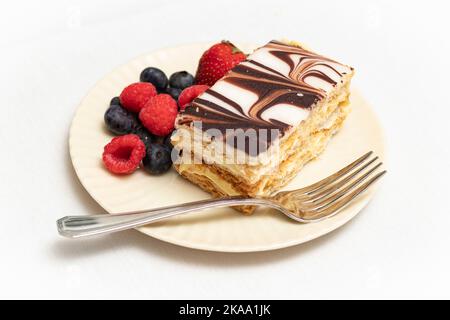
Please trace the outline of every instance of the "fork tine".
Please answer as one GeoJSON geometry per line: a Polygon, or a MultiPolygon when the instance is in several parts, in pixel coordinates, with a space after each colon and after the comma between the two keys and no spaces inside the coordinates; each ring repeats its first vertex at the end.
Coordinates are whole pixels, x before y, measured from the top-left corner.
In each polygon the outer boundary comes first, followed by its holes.
{"type": "Polygon", "coordinates": [[[328,207],[338,200],[343,197],[347,194],[353,189],[366,180],[376,169],[382,165],[382,163],[380,163],[373,167],[365,173],[357,178],[357,179],[348,184],[343,188],[322,199],[319,201],[313,201],[313,204],[307,209],[312,210],[321,211],[328,207]]]}
{"type": "Polygon", "coordinates": [[[324,218],[328,218],[336,214],[344,207],[368,188],[385,174],[388,172],[384,170],[373,177],[358,188],[353,191],[349,193],[339,201],[328,207],[319,211],[315,212],[310,212],[307,214],[311,214],[311,220],[320,220],[324,218]]]}
{"type": "MultiPolygon", "coordinates": [[[[366,169],[378,159],[378,156],[367,163],[363,166],[358,168],[357,170],[346,176],[342,179],[338,181],[327,186],[318,193],[313,195],[308,202],[317,203],[331,195],[345,185],[350,182],[353,178],[357,177],[360,173],[364,173],[366,169]]],[[[379,163],[369,170],[369,174],[382,165],[382,163],[379,163]]]]}
{"type": "Polygon", "coordinates": [[[350,164],[327,177],[315,183],[303,188],[297,190],[295,193],[299,195],[304,194],[308,195],[319,190],[333,182],[339,179],[346,174],[351,171],[356,167],[365,162],[365,161],[374,151],[370,151],[365,154],[350,164]]]}

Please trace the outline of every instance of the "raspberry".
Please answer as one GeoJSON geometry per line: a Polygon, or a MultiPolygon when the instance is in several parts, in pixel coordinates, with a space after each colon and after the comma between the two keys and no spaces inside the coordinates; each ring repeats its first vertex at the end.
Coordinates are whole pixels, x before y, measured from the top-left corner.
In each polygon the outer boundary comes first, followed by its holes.
{"type": "Polygon", "coordinates": [[[137,82],[139,83],[134,83],[130,85],[123,89],[122,93],[120,95],[120,102],[123,107],[129,111],[138,113],[141,110],[151,97],[156,96],[157,92],[155,87],[151,83],[143,82],[137,82]]]}
{"type": "Polygon", "coordinates": [[[145,145],[137,135],[133,134],[129,134],[113,138],[106,146],[105,145],[102,159],[105,166],[110,172],[118,174],[129,174],[135,171],[146,154],[145,145]]]}
{"type": "Polygon", "coordinates": [[[174,128],[174,123],[178,112],[177,103],[170,95],[166,94],[159,94],[149,100],[139,114],[139,117],[142,123],[149,131],[155,135],[160,136],[165,136],[172,132],[174,128]]]}
{"type": "Polygon", "coordinates": [[[189,103],[190,103],[198,96],[209,88],[209,86],[205,85],[193,85],[183,90],[180,95],[178,99],[179,107],[180,105],[180,110],[184,110],[189,103]]]}

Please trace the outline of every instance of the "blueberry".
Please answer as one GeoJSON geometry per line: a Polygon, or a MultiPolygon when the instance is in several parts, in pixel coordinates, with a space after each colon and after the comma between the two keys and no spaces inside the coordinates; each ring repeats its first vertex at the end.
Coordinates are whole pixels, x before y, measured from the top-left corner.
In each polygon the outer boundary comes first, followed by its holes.
{"type": "Polygon", "coordinates": [[[181,90],[193,85],[194,83],[194,77],[189,73],[185,71],[174,72],[170,77],[169,82],[169,86],[173,88],[181,89],[181,90]]]}
{"type": "Polygon", "coordinates": [[[182,91],[182,89],[169,87],[166,89],[166,93],[170,95],[171,97],[177,101],[179,96],[182,91]]]}
{"type": "Polygon", "coordinates": [[[149,147],[151,143],[154,143],[157,137],[152,134],[145,128],[140,125],[138,125],[133,131],[133,133],[139,136],[146,146],[147,147],[149,147]]]}
{"type": "Polygon", "coordinates": [[[152,143],[153,143],[165,146],[171,150],[172,150],[173,147],[171,143],[171,134],[170,134],[166,136],[153,136],[152,143]]]}
{"type": "Polygon", "coordinates": [[[154,138],[152,142],[156,144],[160,144],[160,145],[164,144],[164,141],[165,137],[163,136],[154,136],[154,138]]]}
{"type": "Polygon", "coordinates": [[[171,150],[173,149],[173,146],[171,142],[171,134],[167,135],[164,139],[163,144],[164,145],[171,150]]]}
{"type": "Polygon", "coordinates": [[[171,155],[171,150],[167,146],[159,144],[153,143],[147,148],[146,155],[143,160],[143,168],[151,174],[160,174],[168,171],[172,164],[171,155]]]}
{"type": "Polygon", "coordinates": [[[110,102],[110,106],[113,105],[119,105],[119,106],[121,105],[120,100],[120,98],[119,97],[115,97],[113,98],[112,98],[110,102]]]}
{"type": "Polygon", "coordinates": [[[140,77],[140,81],[143,82],[148,82],[153,84],[156,88],[159,93],[163,93],[166,88],[168,84],[168,79],[164,72],[157,68],[152,67],[148,67],[141,72],[140,77]]]}
{"type": "Polygon", "coordinates": [[[119,105],[111,105],[107,110],[104,115],[104,120],[107,127],[112,133],[120,135],[132,133],[139,123],[136,117],[128,111],[123,108],[119,105]]]}

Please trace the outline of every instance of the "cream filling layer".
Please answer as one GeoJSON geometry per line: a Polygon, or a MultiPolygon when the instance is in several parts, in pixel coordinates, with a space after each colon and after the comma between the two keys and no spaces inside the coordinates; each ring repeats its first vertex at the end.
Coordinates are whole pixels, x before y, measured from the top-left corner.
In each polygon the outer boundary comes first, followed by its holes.
{"type": "Polygon", "coordinates": [[[193,169],[193,166],[182,164],[178,166],[178,171],[181,175],[185,171],[197,175],[202,176],[208,179],[212,183],[216,186],[216,189],[225,194],[232,196],[239,195],[240,193],[236,191],[232,184],[222,179],[220,176],[205,168],[199,168],[193,169]]]}

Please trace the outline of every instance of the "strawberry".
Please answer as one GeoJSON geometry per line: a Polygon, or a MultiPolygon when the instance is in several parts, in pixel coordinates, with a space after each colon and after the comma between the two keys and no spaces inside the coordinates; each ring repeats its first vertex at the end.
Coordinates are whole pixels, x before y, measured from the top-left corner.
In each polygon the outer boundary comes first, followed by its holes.
{"type": "Polygon", "coordinates": [[[215,82],[221,78],[230,70],[239,63],[246,59],[246,55],[237,48],[231,43],[227,41],[223,41],[214,45],[206,51],[205,51],[200,59],[196,75],[196,84],[202,84],[212,86],[215,82]]]}

